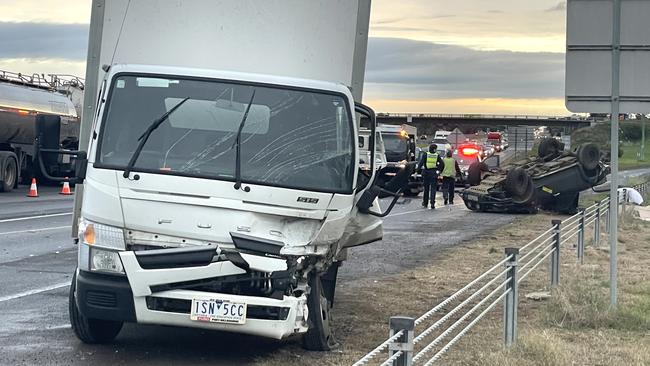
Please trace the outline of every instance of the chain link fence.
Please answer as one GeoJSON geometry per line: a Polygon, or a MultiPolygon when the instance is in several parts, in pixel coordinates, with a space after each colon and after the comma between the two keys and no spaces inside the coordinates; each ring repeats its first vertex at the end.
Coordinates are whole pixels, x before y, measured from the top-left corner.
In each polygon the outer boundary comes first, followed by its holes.
{"type": "MultiPolygon", "coordinates": [[[[467,284],[418,318],[404,317],[391,317],[389,322],[390,330],[389,338],[356,362],[353,366],[370,365],[395,366],[432,365],[441,359],[454,345],[499,304],[503,304],[504,345],[508,347],[516,343],[517,335],[517,313],[520,284],[543,263],[548,263],[550,288],[557,288],[560,283],[560,261],[568,259],[561,257],[563,247],[575,248],[575,260],[580,264],[584,263],[585,243],[585,234],[593,229],[593,238],[592,245],[598,247],[603,230],[602,223],[605,222],[604,232],[609,233],[609,216],[611,214],[609,197],[586,208],[581,208],[578,213],[564,220],[552,220],[550,228],[531,241],[519,248],[506,248],[503,259],[479,275],[467,284]]],[[[650,181],[633,187],[646,198],[650,187],[650,181]]],[[[623,191],[618,200],[620,205],[625,205],[628,196],[623,191]]],[[[615,214],[619,212],[619,205],[613,205],[615,214]]]]}

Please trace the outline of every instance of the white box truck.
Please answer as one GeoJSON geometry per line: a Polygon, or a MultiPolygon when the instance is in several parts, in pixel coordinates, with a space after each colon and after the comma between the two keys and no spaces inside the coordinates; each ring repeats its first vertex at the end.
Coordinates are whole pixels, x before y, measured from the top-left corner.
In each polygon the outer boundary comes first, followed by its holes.
{"type": "MultiPolygon", "coordinates": [[[[83,163],[87,151],[87,169],[77,169],[74,223],[78,223],[78,266],[70,291],[71,328],[84,343],[112,342],[125,322],[194,327],[281,338],[302,332],[306,349],[329,350],[334,344],[328,315],[333,302],[337,270],[348,248],[382,239],[381,219],[395,203],[382,213],[376,198],[381,190],[373,184],[375,168],[360,170],[357,144],[359,128],[355,111],[370,121],[371,137],[375,130],[375,112],[359,103],[362,90],[370,0],[322,1],[280,0],[215,1],[93,0],[81,145],[78,161],[83,163]]],[[[407,168],[397,179],[408,179],[407,168]]]]}

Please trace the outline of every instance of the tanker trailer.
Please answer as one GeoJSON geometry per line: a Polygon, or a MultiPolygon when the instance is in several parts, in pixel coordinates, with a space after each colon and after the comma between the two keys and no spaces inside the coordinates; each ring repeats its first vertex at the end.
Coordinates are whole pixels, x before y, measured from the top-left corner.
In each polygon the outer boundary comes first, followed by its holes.
{"type": "Polygon", "coordinates": [[[0,71],[0,192],[15,189],[19,182],[27,183],[33,178],[44,179],[39,168],[41,162],[49,176],[57,177],[74,176],[74,163],[69,156],[43,153],[39,154],[39,150],[56,149],[76,150],[78,146],[79,128],[79,115],[71,99],[72,96],[83,92],[83,83],[79,78],[63,79],[54,76],[48,81],[43,77],[36,75],[29,77],[19,74],[0,71]]]}

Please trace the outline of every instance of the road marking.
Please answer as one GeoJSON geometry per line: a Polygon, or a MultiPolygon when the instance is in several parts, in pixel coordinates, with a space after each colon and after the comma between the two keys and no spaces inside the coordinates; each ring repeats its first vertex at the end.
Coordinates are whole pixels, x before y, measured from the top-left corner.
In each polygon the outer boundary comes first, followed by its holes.
{"type": "Polygon", "coordinates": [[[44,231],[56,230],[63,229],[68,229],[72,227],[68,224],[67,226],[49,227],[48,228],[32,229],[4,232],[0,232],[0,235],[6,235],[24,233],[32,233],[44,231]]]}
{"type": "Polygon", "coordinates": [[[0,223],[22,221],[33,219],[45,218],[52,217],[64,216],[68,215],[72,215],[72,212],[69,212],[65,213],[61,213],[51,214],[32,216],[24,217],[8,219],[0,220],[0,223]]]}
{"type": "Polygon", "coordinates": [[[387,218],[395,216],[403,215],[418,212],[427,210],[425,208],[421,208],[420,209],[409,211],[397,213],[391,214],[385,217],[387,218]]]}
{"type": "Polygon", "coordinates": [[[16,294],[0,297],[0,302],[3,302],[24,297],[49,291],[65,287],[70,286],[71,282],[69,281],[64,283],[60,283],[36,289],[23,292],[16,294]]]}

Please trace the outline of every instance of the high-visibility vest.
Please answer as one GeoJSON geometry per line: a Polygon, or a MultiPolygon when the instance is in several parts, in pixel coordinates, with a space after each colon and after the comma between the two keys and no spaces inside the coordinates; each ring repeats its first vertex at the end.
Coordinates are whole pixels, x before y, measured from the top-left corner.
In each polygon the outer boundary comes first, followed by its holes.
{"type": "Polygon", "coordinates": [[[436,153],[426,152],[426,156],[425,167],[427,169],[435,169],[437,166],[437,160],[440,154],[436,153]]]}
{"type": "Polygon", "coordinates": [[[455,177],[456,173],[455,168],[455,159],[450,157],[446,157],[442,159],[444,163],[444,168],[442,172],[442,176],[445,177],[455,177]]]}

